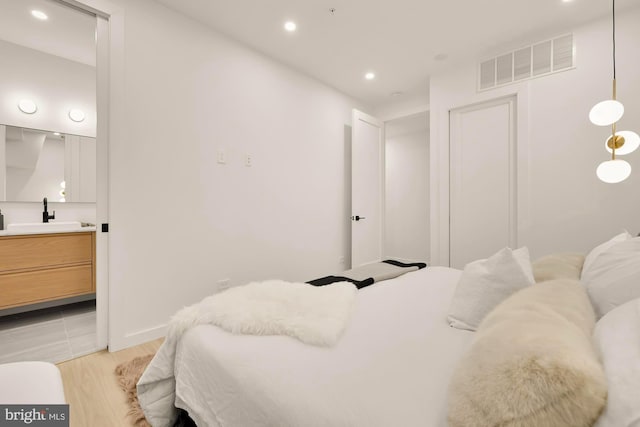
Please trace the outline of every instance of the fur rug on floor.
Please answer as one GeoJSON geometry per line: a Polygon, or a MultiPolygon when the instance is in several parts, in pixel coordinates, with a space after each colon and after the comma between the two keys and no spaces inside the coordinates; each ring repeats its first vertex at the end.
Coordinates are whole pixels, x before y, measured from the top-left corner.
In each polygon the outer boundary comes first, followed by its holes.
{"type": "MultiPolygon", "coordinates": [[[[131,417],[134,427],[151,427],[145,417],[138,400],[136,385],[148,365],[154,356],[154,353],[149,355],[137,357],[121,364],[116,367],[115,372],[118,378],[119,383],[126,394],[128,404],[130,408],[127,415],[131,417]]],[[[179,415],[173,427],[196,427],[194,423],[185,411],[180,410],[179,415]]]]}
{"type": "Polygon", "coordinates": [[[137,357],[121,364],[116,367],[115,371],[122,389],[126,394],[128,404],[130,408],[127,415],[133,417],[133,424],[137,427],[151,427],[146,419],[138,401],[136,385],[144,371],[150,362],[154,355],[149,355],[137,357]]]}

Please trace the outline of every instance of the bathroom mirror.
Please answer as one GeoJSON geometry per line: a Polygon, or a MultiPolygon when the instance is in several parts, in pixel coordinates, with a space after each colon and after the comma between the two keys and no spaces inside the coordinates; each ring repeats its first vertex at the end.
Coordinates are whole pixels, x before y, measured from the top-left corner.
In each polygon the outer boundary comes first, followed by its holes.
{"type": "Polygon", "coordinates": [[[41,202],[45,196],[50,202],[81,202],[88,203],[96,201],[96,145],[95,138],[5,125],[0,125],[0,201],[13,202],[41,202]]]}

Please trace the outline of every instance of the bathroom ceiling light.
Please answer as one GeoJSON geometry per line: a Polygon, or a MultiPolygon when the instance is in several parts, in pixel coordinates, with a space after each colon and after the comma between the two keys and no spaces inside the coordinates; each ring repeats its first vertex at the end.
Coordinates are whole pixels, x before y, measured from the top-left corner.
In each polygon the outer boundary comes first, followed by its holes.
{"type": "Polygon", "coordinates": [[[365,77],[365,79],[369,80],[373,80],[375,78],[375,74],[372,72],[367,72],[364,77],[365,77]]]}
{"type": "Polygon", "coordinates": [[[297,28],[297,26],[295,22],[289,21],[284,24],[285,31],[292,32],[296,30],[297,28]]]}
{"type": "Polygon", "coordinates": [[[47,15],[43,12],[39,10],[32,10],[31,12],[32,16],[40,20],[44,20],[43,21],[48,19],[48,15],[47,15]]]}
{"type": "Polygon", "coordinates": [[[76,122],[80,122],[84,121],[85,117],[85,113],[83,111],[76,109],[71,109],[68,114],[69,118],[73,121],[76,122]]]}
{"type": "Polygon", "coordinates": [[[34,101],[33,101],[29,99],[23,99],[18,103],[18,107],[23,113],[28,114],[34,114],[37,110],[37,106],[34,101]]]}

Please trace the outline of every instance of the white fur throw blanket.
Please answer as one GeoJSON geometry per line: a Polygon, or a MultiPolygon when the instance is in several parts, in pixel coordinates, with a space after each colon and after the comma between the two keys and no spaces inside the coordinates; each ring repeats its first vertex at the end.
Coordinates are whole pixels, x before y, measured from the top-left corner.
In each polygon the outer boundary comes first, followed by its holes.
{"type": "Polygon", "coordinates": [[[254,282],[243,286],[235,287],[209,297],[194,305],[182,309],[171,319],[169,335],[180,335],[189,328],[198,324],[213,324],[234,334],[264,335],[288,335],[308,344],[324,346],[332,346],[338,341],[350,317],[357,289],[354,285],[348,282],[341,282],[326,286],[318,287],[303,283],[292,283],[279,280],[271,280],[263,282],[254,282]]]}
{"type": "Polygon", "coordinates": [[[176,349],[181,336],[188,328],[201,324],[213,324],[233,333],[259,335],[288,335],[308,344],[331,346],[339,340],[350,318],[355,300],[357,288],[349,282],[341,282],[319,287],[303,283],[291,283],[278,280],[255,282],[243,286],[235,287],[206,298],[198,303],[180,310],[171,320],[167,338],[143,374],[137,385],[138,398],[147,419],[153,426],[172,426],[177,416],[175,406],[175,377],[176,349]]]}

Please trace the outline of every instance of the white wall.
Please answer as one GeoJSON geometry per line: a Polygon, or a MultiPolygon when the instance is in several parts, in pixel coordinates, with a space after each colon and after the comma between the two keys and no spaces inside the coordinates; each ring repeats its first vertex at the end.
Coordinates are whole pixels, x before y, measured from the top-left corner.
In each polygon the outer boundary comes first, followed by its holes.
{"type": "Polygon", "coordinates": [[[95,137],[96,121],[95,95],[96,91],[96,72],[94,67],[72,61],[0,40],[0,57],[2,57],[2,77],[0,81],[0,124],[95,137]],[[25,98],[33,100],[39,106],[35,114],[24,114],[17,107],[18,102],[25,98]],[[79,124],[68,119],[68,112],[72,107],[85,111],[86,119],[79,124]]]}
{"type": "MultiPolygon", "coordinates": [[[[577,69],[481,93],[476,92],[477,57],[468,64],[432,77],[430,91],[431,123],[432,261],[443,264],[448,264],[448,144],[449,130],[448,113],[450,109],[514,93],[518,95],[518,187],[519,191],[518,212],[519,245],[528,245],[533,258],[557,251],[575,251],[586,252],[625,227],[634,234],[640,231],[638,216],[640,209],[640,152],[626,157],[635,170],[627,181],[613,185],[600,182],[594,173],[598,164],[607,159],[604,143],[611,129],[594,126],[588,121],[588,112],[595,103],[611,97],[611,22],[608,18],[573,30],[577,48],[577,69]]],[[[617,20],[617,55],[618,99],[625,104],[626,112],[618,128],[640,132],[640,81],[637,77],[640,67],[640,26],[640,9],[619,13],[617,20]]],[[[501,48],[492,53],[501,53],[507,49],[501,48]]]]}
{"type": "Polygon", "coordinates": [[[302,75],[156,3],[147,0],[118,2],[125,14],[124,53],[124,105],[115,105],[116,112],[126,119],[120,137],[110,140],[109,219],[110,346],[112,350],[135,344],[162,335],[169,317],[177,310],[217,291],[217,281],[229,278],[232,285],[275,277],[290,280],[308,280],[345,269],[338,259],[347,255],[350,229],[345,171],[350,161],[346,147],[352,107],[363,109],[360,103],[312,79],[302,75]],[[218,150],[224,150],[227,164],[216,162],[218,150]],[[254,165],[245,167],[244,155],[251,154],[254,165]]]}
{"type": "Polygon", "coordinates": [[[388,133],[385,143],[385,246],[384,251],[387,258],[429,262],[430,245],[429,220],[429,147],[428,118],[426,112],[415,116],[386,123],[386,131],[393,129],[393,133],[388,133]],[[424,122],[419,128],[411,125],[417,121],[424,122]]]}

